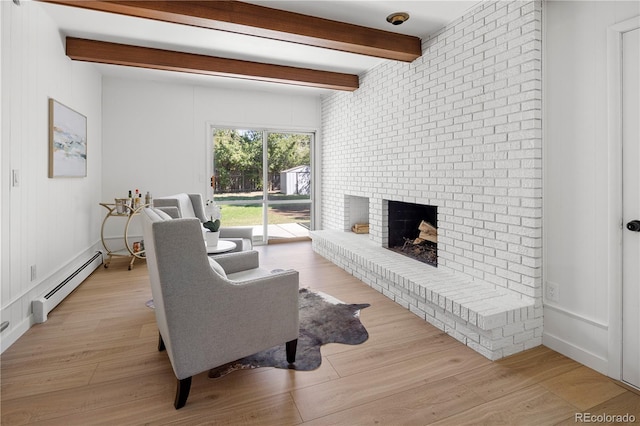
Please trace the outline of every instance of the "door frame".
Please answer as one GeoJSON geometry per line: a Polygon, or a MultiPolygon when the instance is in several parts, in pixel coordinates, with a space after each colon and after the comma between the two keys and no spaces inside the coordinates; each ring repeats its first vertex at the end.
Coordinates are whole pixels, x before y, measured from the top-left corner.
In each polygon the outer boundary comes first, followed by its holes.
{"type": "Polygon", "coordinates": [[[608,245],[609,249],[608,264],[609,297],[608,306],[609,317],[608,348],[608,375],[615,379],[620,380],[622,376],[622,325],[623,321],[622,306],[622,252],[623,225],[622,209],[623,205],[622,176],[622,34],[640,28],[640,15],[611,26],[607,29],[607,73],[608,121],[608,194],[608,245]]]}
{"type": "Polygon", "coordinates": [[[315,158],[316,132],[293,130],[277,130],[263,129],[263,183],[265,181],[263,199],[263,214],[263,244],[269,244],[268,224],[268,208],[270,205],[305,204],[305,202],[286,202],[269,200],[267,194],[268,168],[269,164],[268,151],[268,137],[270,133],[291,134],[305,134],[309,135],[311,139],[310,144],[310,152],[311,184],[309,201],[310,207],[310,216],[309,231],[315,230],[315,210],[314,206],[316,197],[316,193],[314,184],[316,175],[315,158]]]}
{"type": "MultiPolygon", "coordinates": [[[[304,133],[312,135],[311,152],[311,196],[310,201],[311,205],[310,216],[310,231],[317,229],[319,222],[321,208],[320,191],[320,174],[319,167],[321,163],[320,157],[319,138],[319,130],[304,127],[290,126],[284,127],[266,126],[262,124],[257,125],[233,123],[224,123],[207,121],[205,135],[205,165],[206,177],[204,180],[205,187],[203,193],[207,199],[213,199],[213,189],[210,183],[210,179],[214,172],[213,155],[213,146],[210,142],[213,140],[214,130],[218,128],[229,129],[249,129],[263,132],[263,148],[266,143],[265,135],[269,133],[304,133]]],[[[263,241],[254,241],[254,245],[268,244],[268,236],[265,228],[264,232],[263,241]]],[[[263,209],[263,221],[262,226],[266,228],[266,209],[263,209]]],[[[263,149],[263,161],[266,161],[266,153],[263,149]]],[[[265,201],[261,199],[261,204],[265,201]]]]}

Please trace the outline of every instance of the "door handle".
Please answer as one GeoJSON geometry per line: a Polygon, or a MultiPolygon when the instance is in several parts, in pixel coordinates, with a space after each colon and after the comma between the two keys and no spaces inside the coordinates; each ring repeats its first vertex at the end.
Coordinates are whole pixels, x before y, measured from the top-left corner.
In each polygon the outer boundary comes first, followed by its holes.
{"type": "Polygon", "coordinates": [[[628,230],[635,232],[640,232],[640,220],[634,220],[629,222],[628,222],[626,226],[628,230]]]}

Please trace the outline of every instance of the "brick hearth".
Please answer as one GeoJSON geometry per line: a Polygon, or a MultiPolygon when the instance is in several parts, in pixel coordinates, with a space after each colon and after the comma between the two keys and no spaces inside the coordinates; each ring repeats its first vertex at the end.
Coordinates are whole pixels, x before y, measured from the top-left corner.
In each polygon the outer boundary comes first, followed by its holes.
{"type": "Polygon", "coordinates": [[[312,236],[314,250],[370,286],[425,320],[491,360],[495,360],[541,344],[542,318],[537,318],[533,300],[511,291],[472,279],[459,274],[443,271],[378,246],[366,236],[340,231],[313,231],[312,236]]]}

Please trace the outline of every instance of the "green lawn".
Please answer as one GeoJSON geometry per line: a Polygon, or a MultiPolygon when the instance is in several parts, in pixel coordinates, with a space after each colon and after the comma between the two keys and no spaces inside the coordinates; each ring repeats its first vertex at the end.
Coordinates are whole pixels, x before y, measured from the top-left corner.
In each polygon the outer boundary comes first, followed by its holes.
{"type": "MultiPolygon", "coordinates": [[[[255,226],[262,224],[262,206],[258,205],[249,205],[245,206],[231,205],[220,205],[222,218],[221,221],[223,226],[255,226]]],[[[309,205],[302,204],[300,205],[289,205],[273,206],[269,209],[268,216],[268,224],[274,224],[297,223],[309,223],[309,205]]]]}
{"type": "MultiPolygon", "coordinates": [[[[218,204],[221,208],[221,213],[222,217],[221,221],[223,226],[254,226],[262,224],[262,204],[232,205],[218,204]]],[[[310,217],[309,204],[294,204],[292,205],[279,205],[271,206],[268,213],[268,220],[269,224],[299,223],[308,225],[310,221],[310,217]]],[[[262,200],[262,192],[246,193],[216,194],[214,198],[218,203],[226,201],[243,201],[262,200]]],[[[308,200],[308,196],[290,195],[284,195],[277,192],[273,192],[269,194],[269,199],[277,201],[284,200],[308,200]]]]}
{"type": "MultiPolygon", "coordinates": [[[[262,192],[247,192],[245,193],[237,193],[219,194],[215,194],[214,199],[216,202],[231,201],[241,201],[262,200],[263,195],[262,192]]],[[[308,200],[310,196],[300,195],[288,195],[282,194],[278,192],[270,192],[268,196],[269,199],[278,201],[283,200],[308,200]]]]}

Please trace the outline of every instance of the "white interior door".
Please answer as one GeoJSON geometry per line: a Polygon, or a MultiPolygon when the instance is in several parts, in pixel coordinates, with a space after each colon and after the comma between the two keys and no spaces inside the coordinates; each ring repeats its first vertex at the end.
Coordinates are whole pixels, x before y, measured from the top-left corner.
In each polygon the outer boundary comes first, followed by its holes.
{"type": "Polygon", "coordinates": [[[640,221],[640,72],[640,28],[622,34],[622,107],[623,193],[623,218],[622,265],[623,320],[622,329],[622,380],[640,389],[640,232],[635,231],[634,221],[640,221]]]}

